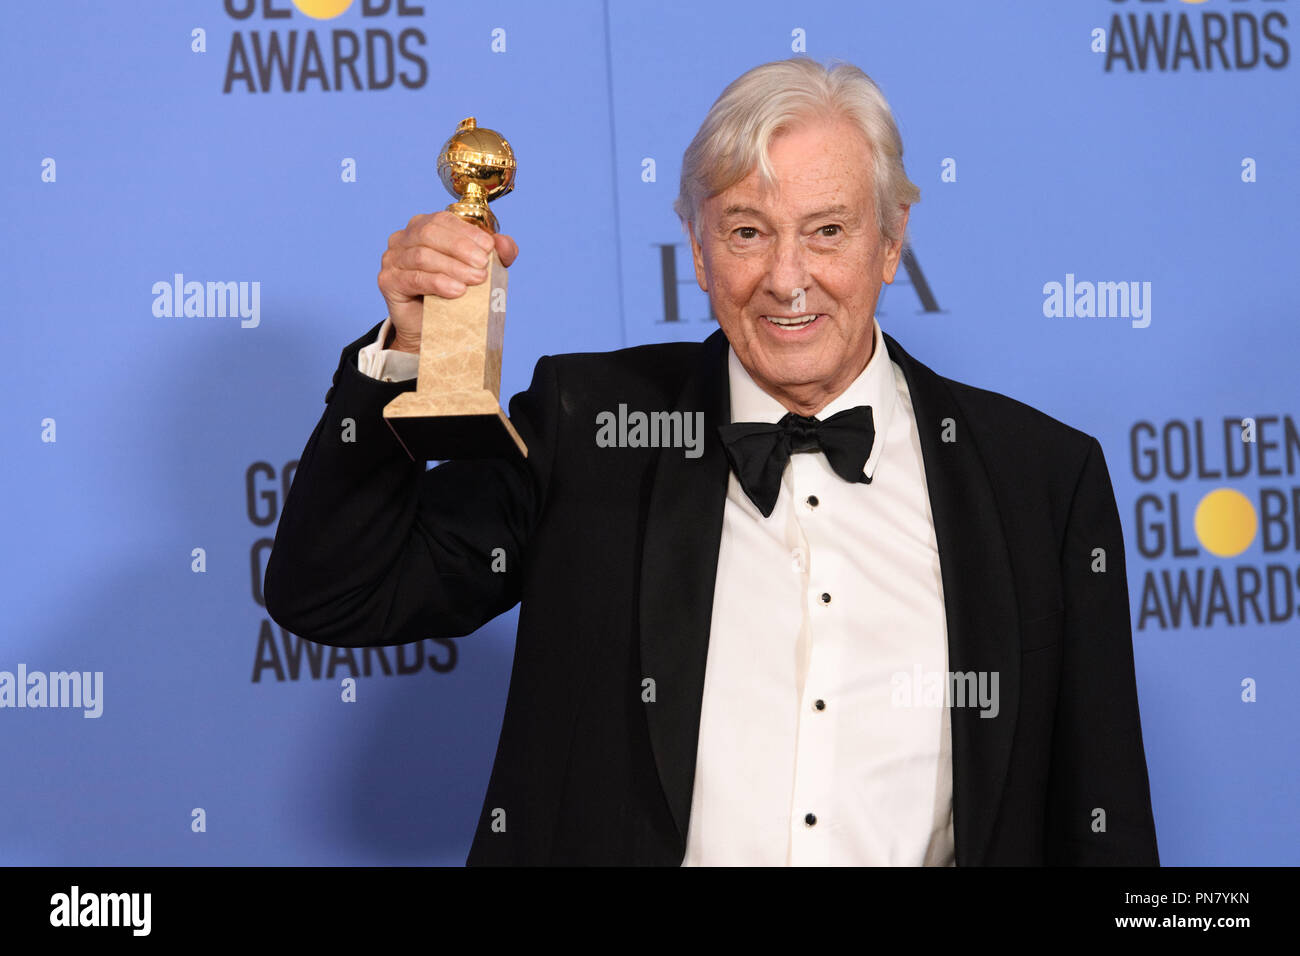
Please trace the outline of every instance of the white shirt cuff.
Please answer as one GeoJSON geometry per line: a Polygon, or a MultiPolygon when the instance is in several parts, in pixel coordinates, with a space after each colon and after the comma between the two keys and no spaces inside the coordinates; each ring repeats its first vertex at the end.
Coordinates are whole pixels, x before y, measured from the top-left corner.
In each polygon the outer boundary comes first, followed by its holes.
{"type": "Polygon", "coordinates": [[[379,331],[376,341],[358,351],[358,368],[361,373],[373,378],[388,382],[404,381],[416,378],[418,374],[419,359],[418,355],[400,350],[382,348],[391,327],[391,319],[386,317],[379,331]]]}

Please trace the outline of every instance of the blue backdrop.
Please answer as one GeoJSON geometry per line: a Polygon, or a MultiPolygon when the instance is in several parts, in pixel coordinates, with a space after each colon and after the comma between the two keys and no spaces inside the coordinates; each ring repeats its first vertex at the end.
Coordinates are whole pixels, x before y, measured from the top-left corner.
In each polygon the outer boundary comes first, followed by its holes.
{"type": "Polygon", "coordinates": [[[4,529],[0,705],[24,672],[89,674],[79,707],[0,707],[0,862],[11,864],[355,864],[463,862],[488,778],[507,690],[516,615],[508,613],[469,638],[366,653],[306,645],[269,622],[259,596],[263,566],[292,466],[320,413],[340,349],[384,316],[375,278],[389,233],[451,201],[435,178],[435,153],[460,119],[470,114],[509,137],[521,163],[516,191],[493,208],[522,251],[512,270],[502,397],[526,386],[538,355],[707,336],[714,326],[672,207],[683,150],[722,87],[751,66],[800,53],[855,62],[881,84],[900,122],[908,171],[923,193],[911,216],[909,268],[882,298],[881,325],[940,374],[1013,395],[1101,439],[1124,521],[1141,710],[1162,859],[1169,864],[1300,864],[1297,649],[1300,632],[1300,390],[1296,377],[1300,134],[1291,0],[1110,0],[887,3],[500,1],[486,13],[428,0],[208,0],[183,4],[25,3],[8,9],[0,44],[5,301],[4,529]],[[186,282],[222,283],[215,301],[185,309],[186,282]],[[356,676],[357,702],[341,701],[341,680],[356,676]]]}

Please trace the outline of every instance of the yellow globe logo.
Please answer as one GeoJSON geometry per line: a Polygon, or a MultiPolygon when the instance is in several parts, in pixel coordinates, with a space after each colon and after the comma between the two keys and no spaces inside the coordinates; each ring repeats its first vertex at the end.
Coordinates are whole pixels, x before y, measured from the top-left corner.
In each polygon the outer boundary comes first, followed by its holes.
{"type": "Polygon", "coordinates": [[[332,19],[342,14],[351,6],[352,0],[292,0],[300,12],[309,17],[320,20],[332,19]]]}
{"type": "Polygon", "coordinates": [[[1247,497],[1234,489],[1220,488],[1208,493],[1197,506],[1194,522],[1197,536],[1206,550],[1219,557],[1233,557],[1242,553],[1253,542],[1257,529],[1257,518],[1254,508],[1247,497]]]}

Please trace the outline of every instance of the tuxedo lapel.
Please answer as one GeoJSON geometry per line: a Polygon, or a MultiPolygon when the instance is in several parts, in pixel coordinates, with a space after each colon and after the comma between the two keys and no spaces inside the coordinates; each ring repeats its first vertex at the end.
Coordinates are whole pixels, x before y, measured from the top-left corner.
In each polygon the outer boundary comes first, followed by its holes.
{"type": "Polygon", "coordinates": [[[716,573],[730,469],[716,428],[730,419],[727,341],[720,329],[704,342],[673,410],[688,414],[704,412],[703,448],[700,458],[687,458],[679,448],[660,450],[649,497],[642,555],[639,603],[639,633],[644,696],[646,679],[653,680],[654,700],[644,703],[651,744],[659,777],[684,848],[689,819],[716,573]]]}
{"type": "Polygon", "coordinates": [[[914,360],[887,333],[884,338],[891,359],[902,368],[908,385],[920,441],[938,547],[948,636],[949,671],[954,673],[983,672],[998,674],[998,714],[985,719],[976,706],[951,707],[954,837],[957,866],[981,865],[985,860],[1003,789],[1017,720],[1020,673],[1019,617],[1008,549],[996,500],[968,423],[949,388],[932,370],[914,360]]]}

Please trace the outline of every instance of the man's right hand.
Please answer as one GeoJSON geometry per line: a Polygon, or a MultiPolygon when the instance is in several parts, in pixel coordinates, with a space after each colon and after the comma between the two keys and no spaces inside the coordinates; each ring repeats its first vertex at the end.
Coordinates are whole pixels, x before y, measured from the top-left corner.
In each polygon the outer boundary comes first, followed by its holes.
{"type": "Polygon", "coordinates": [[[415,215],[405,228],[393,233],[381,260],[377,283],[386,303],[393,328],[391,339],[384,347],[418,354],[420,347],[424,296],[430,294],[449,299],[463,295],[468,287],[486,281],[489,253],[494,247],[504,267],[509,267],[518,254],[518,246],[512,238],[503,234],[492,235],[444,209],[436,213],[415,215]]]}

